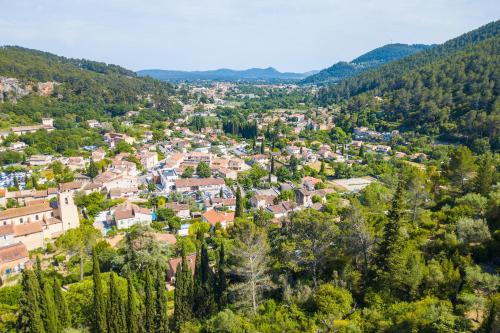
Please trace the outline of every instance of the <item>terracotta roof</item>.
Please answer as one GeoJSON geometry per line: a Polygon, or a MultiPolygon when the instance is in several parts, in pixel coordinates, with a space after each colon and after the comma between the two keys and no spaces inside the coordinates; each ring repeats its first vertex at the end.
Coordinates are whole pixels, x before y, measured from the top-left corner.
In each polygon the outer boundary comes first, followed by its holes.
{"type": "Polygon", "coordinates": [[[165,233],[154,233],[153,235],[154,239],[161,243],[166,243],[164,244],[172,245],[176,244],[177,240],[175,236],[176,235],[165,233]]]}
{"type": "MultiPolygon", "coordinates": [[[[178,266],[182,261],[182,257],[177,257],[168,261],[168,264],[173,273],[174,276],[175,274],[178,266]]],[[[187,256],[186,255],[186,259],[193,275],[195,271],[196,253],[194,253],[187,256]]]]}
{"type": "Polygon", "coordinates": [[[184,210],[189,210],[189,205],[187,204],[182,204],[175,202],[168,202],[165,204],[165,208],[167,208],[171,209],[176,212],[178,212],[184,210]]]}
{"type": "Polygon", "coordinates": [[[9,224],[5,225],[0,225],[0,236],[11,235],[9,234],[14,234],[14,229],[12,224],[9,224]]]}
{"type": "Polygon", "coordinates": [[[71,190],[78,189],[82,187],[82,183],[77,181],[72,181],[74,182],[61,183],[60,185],[60,189],[63,190],[71,190]]]}
{"type": "Polygon", "coordinates": [[[5,247],[0,247],[0,263],[3,263],[2,264],[25,258],[28,259],[28,251],[25,245],[21,242],[18,242],[20,243],[4,246],[5,247]]]}
{"type": "Polygon", "coordinates": [[[0,188],[0,197],[5,197],[7,192],[7,189],[3,188],[0,188]]]}
{"type": "Polygon", "coordinates": [[[28,235],[40,232],[42,232],[42,224],[39,222],[31,222],[33,223],[28,223],[16,225],[14,225],[14,232],[16,237],[28,235]]]}
{"type": "Polygon", "coordinates": [[[224,185],[225,184],[224,179],[220,178],[188,178],[186,179],[179,179],[175,180],[175,184],[176,188],[180,188],[198,186],[222,185],[224,185]]]}
{"type": "Polygon", "coordinates": [[[233,222],[235,217],[235,216],[234,212],[228,212],[230,213],[224,212],[220,212],[213,210],[209,210],[202,215],[207,221],[209,223],[212,225],[216,225],[218,223],[229,222],[233,222]]]}
{"type": "Polygon", "coordinates": [[[52,209],[47,201],[42,204],[32,205],[23,207],[15,208],[8,209],[0,212],[0,220],[4,219],[8,219],[32,214],[44,212],[52,210],[52,209]]]}

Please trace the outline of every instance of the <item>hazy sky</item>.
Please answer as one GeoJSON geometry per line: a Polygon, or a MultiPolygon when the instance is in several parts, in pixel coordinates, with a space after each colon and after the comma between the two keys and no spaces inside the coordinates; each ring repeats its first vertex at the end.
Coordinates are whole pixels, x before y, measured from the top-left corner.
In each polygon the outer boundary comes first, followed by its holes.
{"type": "Polygon", "coordinates": [[[304,71],[324,68],[340,60],[351,60],[364,52],[391,42],[414,43],[438,43],[500,18],[500,0],[494,0],[258,0],[43,0],[0,0],[0,45],[16,45],[43,50],[70,57],[85,58],[118,64],[134,70],[152,68],[195,70],[200,69],[265,67],[272,66],[282,71],[304,71]]]}

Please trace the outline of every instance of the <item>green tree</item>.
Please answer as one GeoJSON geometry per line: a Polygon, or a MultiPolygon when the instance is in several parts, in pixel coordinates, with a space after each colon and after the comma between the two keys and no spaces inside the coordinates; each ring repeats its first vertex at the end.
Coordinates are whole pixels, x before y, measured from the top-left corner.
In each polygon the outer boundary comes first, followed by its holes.
{"type": "Polygon", "coordinates": [[[193,312],[196,318],[208,318],[215,309],[214,302],[213,277],[213,273],[209,265],[209,260],[207,247],[203,239],[202,243],[196,259],[196,262],[194,278],[194,289],[193,312]]]}
{"type": "Polygon", "coordinates": [[[175,278],[174,305],[174,320],[175,326],[178,330],[182,324],[192,319],[193,315],[192,313],[193,287],[193,279],[191,270],[188,265],[185,255],[183,253],[182,259],[177,268],[175,278]]]}
{"type": "Polygon", "coordinates": [[[476,176],[474,180],[474,190],[484,196],[488,196],[488,195],[491,190],[495,177],[496,170],[494,158],[491,154],[486,154],[480,157],[478,164],[479,164],[476,176]]]}
{"type": "Polygon", "coordinates": [[[235,217],[240,217],[243,215],[244,211],[243,201],[241,195],[241,190],[239,184],[236,184],[236,200],[235,217]]]}
{"type": "Polygon", "coordinates": [[[449,163],[447,167],[447,174],[452,183],[463,192],[466,188],[467,183],[470,178],[472,173],[475,169],[475,159],[470,149],[465,146],[459,146],[452,151],[449,163]]]}
{"type": "Polygon", "coordinates": [[[157,268],[156,291],[156,307],[154,324],[155,328],[154,332],[159,333],[164,333],[168,332],[167,302],[167,297],[165,285],[165,276],[163,270],[159,264],[157,268]]]}
{"type": "Polygon", "coordinates": [[[62,293],[61,285],[59,279],[54,278],[53,283],[54,297],[54,301],[56,306],[59,324],[62,329],[66,328],[70,325],[70,321],[69,314],[66,301],[62,293]]]}
{"type": "Polygon", "coordinates": [[[193,176],[194,172],[194,171],[193,167],[189,166],[187,167],[186,167],[181,175],[181,178],[191,178],[193,176]]]}
{"type": "Polygon", "coordinates": [[[209,165],[205,162],[201,162],[197,165],[196,170],[196,174],[201,178],[209,178],[211,175],[211,170],[209,165]]]}
{"type": "Polygon", "coordinates": [[[41,269],[41,265],[40,258],[36,257],[35,274],[38,281],[38,285],[40,289],[39,305],[41,312],[42,319],[46,332],[59,332],[60,330],[59,324],[57,320],[57,316],[56,309],[52,295],[50,292],[49,287],[45,280],[41,269]]]}
{"type": "Polygon", "coordinates": [[[99,171],[99,170],[95,162],[91,158],[89,165],[87,169],[87,174],[92,180],[98,175],[99,171]]]}
{"type": "Polygon", "coordinates": [[[109,290],[107,310],[107,321],[108,333],[124,333],[127,331],[126,322],[124,302],[123,301],[120,293],[118,290],[116,280],[116,273],[112,272],[111,271],[109,281],[109,290]]]}
{"type": "Polygon", "coordinates": [[[153,332],[155,325],[155,303],[154,288],[152,279],[152,275],[149,268],[146,268],[145,279],[145,294],[144,305],[145,309],[144,320],[144,328],[146,332],[153,332]]]}
{"type": "Polygon", "coordinates": [[[100,265],[97,254],[97,251],[93,250],[93,310],[93,322],[94,332],[99,333],[107,333],[106,309],[106,305],[103,291],[102,282],[100,271],[100,265]]]}
{"type": "Polygon", "coordinates": [[[226,304],[227,300],[227,291],[226,268],[225,253],[224,246],[224,242],[222,242],[220,246],[217,264],[217,275],[214,288],[214,298],[219,310],[223,309],[226,304]]]}
{"type": "Polygon", "coordinates": [[[131,274],[128,274],[127,279],[127,308],[126,306],[127,333],[139,333],[139,317],[138,308],[139,304],[138,304],[136,292],[134,287],[132,279],[131,274]]]}
{"type": "Polygon", "coordinates": [[[260,153],[263,154],[265,153],[265,141],[264,136],[262,136],[260,148],[260,153]]]}
{"type": "Polygon", "coordinates": [[[42,315],[40,305],[41,290],[36,277],[32,270],[27,269],[23,271],[22,284],[23,294],[20,302],[19,309],[17,331],[23,333],[44,333],[46,332],[42,318],[42,315]]]}

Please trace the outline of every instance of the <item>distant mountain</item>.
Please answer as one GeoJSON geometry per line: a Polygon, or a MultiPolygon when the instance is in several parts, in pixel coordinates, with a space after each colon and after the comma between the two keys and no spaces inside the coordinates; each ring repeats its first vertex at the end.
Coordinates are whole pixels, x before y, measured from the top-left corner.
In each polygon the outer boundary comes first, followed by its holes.
{"type": "Polygon", "coordinates": [[[355,59],[350,62],[339,62],[326,69],[322,70],[318,73],[307,77],[301,83],[314,84],[330,82],[337,82],[357,75],[367,70],[375,68],[392,61],[397,60],[429,48],[431,47],[430,45],[416,44],[412,45],[402,44],[388,44],[368,52],[355,59]]]}
{"type": "Polygon", "coordinates": [[[267,68],[253,68],[245,70],[235,70],[223,68],[222,69],[203,71],[183,71],[171,70],[151,69],[141,70],[136,73],[140,76],[149,76],[153,78],[165,81],[203,81],[207,80],[222,81],[261,81],[300,80],[315,72],[300,73],[280,72],[271,66],[267,68]]]}

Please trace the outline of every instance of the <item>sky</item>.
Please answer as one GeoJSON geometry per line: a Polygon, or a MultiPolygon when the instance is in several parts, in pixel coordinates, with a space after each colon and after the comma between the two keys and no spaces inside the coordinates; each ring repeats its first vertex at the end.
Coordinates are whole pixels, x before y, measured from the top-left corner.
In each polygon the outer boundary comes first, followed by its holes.
{"type": "Polygon", "coordinates": [[[349,61],[370,50],[389,43],[440,43],[500,18],[500,0],[265,0],[20,0],[0,0],[0,45],[15,45],[42,50],[68,57],[83,58],[117,64],[133,70],[156,68],[184,70],[203,70],[221,68],[244,69],[254,67],[274,67],[281,71],[303,72],[327,67],[340,60],[349,61]]]}

